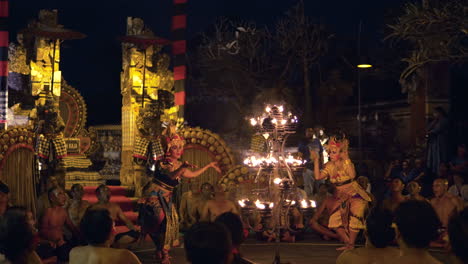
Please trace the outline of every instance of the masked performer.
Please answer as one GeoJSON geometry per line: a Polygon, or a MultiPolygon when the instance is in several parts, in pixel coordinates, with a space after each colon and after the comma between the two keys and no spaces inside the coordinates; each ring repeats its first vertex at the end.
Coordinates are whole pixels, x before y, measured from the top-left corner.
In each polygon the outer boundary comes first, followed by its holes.
{"type": "Polygon", "coordinates": [[[319,164],[319,155],[315,152],[311,152],[311,159],[314,160],[314,172],[317,180],[326,179],[328,178],[330,182],[336,186],[338,198],[336,202],[340,204],[340,209],[335,211],[330,215],[328,227],[334,229],[345,243],[345,246],[336,250],[344,250],[353,248],[357,236],[360,230],[364,228],[364,216],[368,203],[372,200],[367,193],[355,180],[355,168],[348,156],[348,140],[343,137],[342,138],[332,137],[329,141],[326,147],[330,160],[325,165],[324,169],[320,171],[319,164]]]}
{"type": "Polygon", "coordinates": [[[178,244],[179,221],[176,209],[173,202],[172,193],[182,177],[190,178],[197,177],[211,167],[220,172],[221,172],[215,162],[210,163],[202,168],[193,171],[188,168],[195,168],[186,162],[180,161],[185,142],[183,138],[176,133],[174,126],[169,126],[163,133],[163,146],[166,142],[166,154],[162,157],[157,159],[155,166],[155,171],[153,179],[145,187],[143,192],[147,194],[140,203],[139,221],[141,225],[143,234],[149,234],[156,246],[156,258],[164,264],[170,263],[169,258],[169,248],[178,244]]]}

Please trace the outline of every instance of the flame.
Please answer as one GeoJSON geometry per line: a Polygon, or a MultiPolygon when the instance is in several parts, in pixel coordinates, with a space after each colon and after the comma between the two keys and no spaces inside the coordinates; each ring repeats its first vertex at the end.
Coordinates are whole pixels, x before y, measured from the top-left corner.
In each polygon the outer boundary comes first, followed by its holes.
{"type": "Polygon", "coordinates": [[[273,202],[269,204],[269,208],[273,208],[274,207],[274,203],[273,202]]]}
{"type": "Polygon", "coordinates": [[[258,123],[257,122],[254,118],[251,118],[250,121],[251,125],[254,126],[258,123]]]}
{"type": "Polygon", "coordinates": [[[316,208],[317,206],[316,207],[316,202],[314,200],[310,200],[310,204],[312,208],[316,208]]]}
{"type": "Polygon", "coordinates": [[[273,184],[280,184],[282,180],[279,178],[275,178],[273,182],[275,183],[273,184]]]}
{"type": "Polygon", "coordinates": [[[265,209],[266,208],[264,204],[260,203],[260,201],[258,200],[256,200],[255,204],[258,209],[265,209]]]}
{"type": "Polygon", "coordinates": [[[246,206],[244,198],[243,200],[239,200],[238,202],[241,207],[245,207],[246,206]]]}
{"type": "Polygon", "coordinates": [[[307,201],[306,200],[302,200],[301,203],[301,207],[303,208],[307,208],[308,206],[307,201]]]}

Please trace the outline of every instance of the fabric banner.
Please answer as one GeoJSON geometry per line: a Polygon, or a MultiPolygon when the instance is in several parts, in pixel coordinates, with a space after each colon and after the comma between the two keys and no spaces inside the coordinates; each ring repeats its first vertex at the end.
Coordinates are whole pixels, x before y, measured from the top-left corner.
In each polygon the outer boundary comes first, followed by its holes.
{"type": "Polygon", "coordinates": [[[173,0],[174,6],[174,13],[172,19],[171,31],[172,49],[173,64],[174,82],[174,86],[176,94],[176,103],[179,107],[178,118],[184,118],[185,91],[186,67],[185,63],[186,49],[186,42],[185,35],[187,23],[187,19],[186,10],[187,0],[173,0]]]}
{"type": "Polygon", "coordinates": [[[9,43],[8,34],[8,26],[9,4],[8,0],[0,0],[0,129],[6,129],[7,116],[8,96],[7,84],[8,70],[8,47],[9,43]]]}

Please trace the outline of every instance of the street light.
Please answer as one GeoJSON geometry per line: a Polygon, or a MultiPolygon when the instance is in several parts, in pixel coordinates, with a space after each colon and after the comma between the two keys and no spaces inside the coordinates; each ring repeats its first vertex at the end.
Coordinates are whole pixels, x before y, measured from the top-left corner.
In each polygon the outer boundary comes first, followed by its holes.
{"type": "Polygon", "coordinates": [[[363,159],[362,152],[362,138],[361,123],[362,119],[361,110],[361,71],[364,69],[368,69],[373,67],[373,65],[368,62],[367,58],[362,56],[361,51],[361,38],[362,24],[362,20],[360,20],[358,30],[358,35],[357,50],[359,61],[357,65],[357,71],[358,93],[358,113],[357,117],[358,125],[358,141],[359,161],[358,170],[361,174],[362,163],[363,159]]]}
{"type": "Polygon", "coordinates": [[[364,63],[360,63],[362,64],[358,64],[357,67],[360,68],[369,68],[373,67],[373,65],[364,63]]]}

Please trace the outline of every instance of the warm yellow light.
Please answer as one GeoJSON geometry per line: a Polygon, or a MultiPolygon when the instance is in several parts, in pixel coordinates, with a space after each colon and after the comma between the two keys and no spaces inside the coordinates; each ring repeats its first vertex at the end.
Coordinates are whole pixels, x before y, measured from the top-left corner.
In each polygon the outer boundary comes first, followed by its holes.
{"type": "Polygon", "coordinates": [[[369,68],[374,67],[370,64],[360,64],[356,66],[359,68],[369,68]]]}

